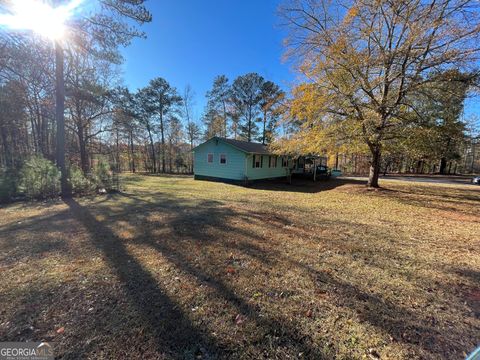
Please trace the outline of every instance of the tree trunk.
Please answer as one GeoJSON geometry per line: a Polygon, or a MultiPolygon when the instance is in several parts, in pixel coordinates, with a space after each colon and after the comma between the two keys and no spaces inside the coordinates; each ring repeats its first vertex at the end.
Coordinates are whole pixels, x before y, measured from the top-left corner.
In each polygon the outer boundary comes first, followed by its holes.
{"type": "Polygon", "coordinates": [[[189,155],[191,159],[190,164],[190,173],[193,173],[193,165],[194,167],[193,161],[194,161],[193,157],[192,153],[193,155],[193,139],[191,139],[190,144],[190,153],[189,155]]]}
{"type": "Polygon", "coordinates": [[[475,157],[475,152],[477,141],[472,141],[472,159],[470,172],[473,173],[474,173],[475,157]]]}
{"type": "Polygon", "coordinates": [[[2,143],[4,151],[3,155],[4,159],[4,164],[7,170],[9,170],[13,168],[13,160],[11,154],[12,153],[10,150],[10,145],[8,141],[8,137],[6,127],[2,126],[0,128],[0,132],[2,140],[2,143]]]}
{"type": "Polygon", "coordinates": [[[415,172],[417,174],[421,173],[420,172],[421,166],[421,160],[418,160],[416,165],[415,172]]]}
{"type": "Polygon", "coordinates": [[[163,114],[163,109],[161,109],[160,112],[160,121],[161,141],[161,145],[162,165],[162,173],[164,173],[166,172],[166,168],[165,149],[165,142],[164,131],[163,114]]]}
{"type": "Polygon", "coordinates": [[[153,139],[150,128],[149,126],[147,129],[149,137],[150,143],[152,160],[153,168],[153,173],[156,173],[156,162],[155,149],[153,139]]]}
{"type": "Polygon", "coordinates": [[[79,127],[78,131],[79,145],[80,155],[81,167],[84,174],[87,175],[89,171],[89,163],[88,156],[86,148],[86,142],[84,138],[83,129],[79,127]]]}
{"type": "Polygon", "coordinates": [[[227,120],[227,114],[226,105],[225,101],[222,101],[223,106],[224,130],[224,137],[227,138],[228,127],[227,120]]]}
{"type": "Polygon", "coordinates": [[[251,138],[252,124],[252,110],[250,106],[249,108],[248,126],[248,130],[247,137],[248,142],[251,142],[251,138]]]}
{"type": "Polygon", "coordinates": [[[133,135],[131,130],[130,133],[130,142],[131,160],[131,169],[134,174],[136,172],[135,163],[135,155],[134,150],[133,135]]]}
{"type": "Polygon", "coordinates": [[[172,143],[170,139],[169,144],[169,173],[173,173],[173,156],[172,143]]]}
{"type": "Polygon", "coordinates": [[[371,149],[372,154],[372,158],[370,164],[370,168],[368,181],[367,186],[370,188],[379,188],[379,184],[378,182],[380,171],[381,156],[381,152],[379,146],[372,146],[371,149]]]}
{"type": "Polygon", "coordinates": [[[440,163],[439,173],[442,175],[444,175],[445,174],[447,165],[447,161],[445,157],[442,157],[440,163]]]}
{"type": "Polygon", "coordinates": [[[263,126],[262,143],[263,144],[265,144],[266,136],[266,128],[267,116],[267,112],[265,111],[264,110],[263,126]]]}
{"type": "MultiPolygon", "coordinates": [[[[85,175],[87,175],[90,169],[89,165],[90,165],[88,157],[86,136],[82,122],[80,118],[78,118],[76,122],[76,132],[78,139],[79,148],[80,156],[80,163],[82,171],[85,175]]],[[[77,111],[77,116],[80,117],[80,112],[77,111]]]]}
{"type": "Polygon", "coordinates": [[[56,148],[56,161],[61,173],[61,193],[62,197],[67,198],[71,196],[71,190],[68,183],[68,176],[65,164],[65,130],[64,107],[65,97],[64,74],[64,58],[63,49],[59,41],[55,41],[55,54],[56,94],[56,120],[57,130],[56,137],[57,135],[56,148]]]}
{"type": "Polygon", "coordinates": [[[120,158],[119,141],[119,131],[117,126],[116,131],[116,160],[115,158],[116,164],[116,169],[117,173],[121,172],[120,158]]]}
{"type": "Polygon", "coordinates": [[[390,164],[390,161],[388,161],[387,163],[386,161],[385,167],[383,172],[383,176],[386,176],[387,175],[390,164]]]}

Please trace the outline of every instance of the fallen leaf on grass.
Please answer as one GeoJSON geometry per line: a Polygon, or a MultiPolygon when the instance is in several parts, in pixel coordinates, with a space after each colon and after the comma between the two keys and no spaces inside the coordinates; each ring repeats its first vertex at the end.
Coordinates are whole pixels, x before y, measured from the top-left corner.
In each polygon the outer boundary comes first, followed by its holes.
{"type": "Polygon", "coordinates": [[[233,268],[234,267],[228,266],[226,270],[227,273],[230,274],[235,274],[236,272],[237,271],[233,268]]]}
{"type": "Polygon", "coordinates": [[[241,325],[245,320],[245,316],[244,316],[241,314],[237,314],[235,318],[235,324],[237,325],[241,325]]]}

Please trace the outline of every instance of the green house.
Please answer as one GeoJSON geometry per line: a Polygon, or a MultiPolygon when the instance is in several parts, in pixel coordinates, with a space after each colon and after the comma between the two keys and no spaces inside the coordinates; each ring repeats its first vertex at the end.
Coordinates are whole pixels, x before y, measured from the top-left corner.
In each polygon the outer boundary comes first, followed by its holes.
{"type": "Polygon", "coordinates": [[[272,154],[264,144],[256,143],[218,137],[214,137],[194,148],[194,175],[195,179],[213,180],[219,181],[239,183],[244,183],[255,180],[285,177],[289,175],[289,160],[287,156],[280,156],[272,154]]]}

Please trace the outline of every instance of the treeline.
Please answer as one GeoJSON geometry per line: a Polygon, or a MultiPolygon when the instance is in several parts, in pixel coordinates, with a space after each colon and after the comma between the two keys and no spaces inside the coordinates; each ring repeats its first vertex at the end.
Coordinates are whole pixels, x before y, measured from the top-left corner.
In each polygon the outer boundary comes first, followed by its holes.
{"type": "MultiPolygon", "coordinates": [[[[70,47],[65,52],[66,61],[65,82],[66,94],[65,111],[66,133],[66,156],[69,166],[77,166],[87,176],[100,161],[107,162],[114,171],[187,171],[188,151],[200,137],[200,129],[191,117],[191,90],[187,88],[183,97],[163,78],[153,79],[148,86],[132,94],[127,88],[119,86],[118,65],[109,59],[103,59],[70,47]]],[[[15,43],[5,42],[5,51],[9,52],[8,60],[0,70],[0,105],[2,109],[0,116],[0,166],[4,172],[17,173],[27,159],[34,155],[54,161],[56,149],[54,57],[50,44],[39,39],[23,40],[15,43]]]]}
{"type": "MultiPolygon", "coordinates": [[[[328,28],[315,29],[311,23],[317,14],[326,11],[321,1],[311,2],[311,6],[283,9],[290,28],[290,55],[300,66],[306,82],[295,87],[288,98],[279,86],[256,73],[248,73],[231,80],[223,75],[217,76],[206,96],[206,108],[199,119],[194,112],[195,94],[189,85],[180,91],[163,78],[154,78],[143,88],[132,91],[122,85],[119,67],[122,61],[118,49],[143,33],[131,24],[142,24],[152,19],[142,0],[98,0],[103,5],[86,17],[73,19],[64,44],[65,113],[65,154],[70,185],[76,193],[114,186],[116,174],[123,171],[159,173],[189,173],[193,172],[192,147],[214,135],[271,144],[279,153],[297,155],[312,153],[330,155],[329,165],[357,172],[362,168],[358,159],[368,158],[369,185],[377,187],[379,172],[465,173],[478,171],[478,124],[468,124],[463,115],[465,99],[479,88],[479,76],[471,57],[479,52],[476,41],[480,36],[479,26],[473,31],[456,17],[458,12],[467,11],[469,7],[462,2],[460,11],[444,13],[439,4],[434,6],[443,17],[430,22],[448,27],[449,31],[432,31],[431,24],[422,20],[420,4],[407,4],[402,12],[416,14],[412,21],[397,16],[399,9],[387,2],[388,17],[372,2],[362,12],[352,11],[341,27],[327,15],[328,28]],[[399,38],[397,33],[384,32],[388,27],[385,23],[399,23],[409,36],[399,38]],[[359,40],[355,42],[349,41],[353,33],[359,40]],[[412,31],[411,24],[418,26],[418,32],[412,31]],[[368,50],[361,44],[371,44],[368,50]]],[[[57,129],[55,109],[55,54],[52,42],[31,34],[12,33],[2,30],[0,36],[0,198],[9,198],[23,194],[34,197],[57,193],[58,174],[55,169],[57,129]]]]}
{"type": "MultiPolygon", "coordinates": [[[[414,157],[410,157],[404,154],[389,154],[383,158],[380,169],[382,174],[427,174],[431,175],[436,174],[440,174],[441,170],[440,168],[441,160],[437,158],[430,159],[414,157]]],[[[480,137],[471,137],[467,135],[459,145],[458,150],[454,158],[449,158],[443,171],[443,175],[463,175],[480,173],[480,137]]],[[[368,174],[370,163],[370,156],[365,153],[347,153],[332,154],[329,157],[329,165],[334,168],[340,169],[344,174],[352,174],[363,175],[368,174]]]]}
{"type": "MultiPolygon", "coordinates": [[[[65,155],[70,185],[75,193],[94,190],[114,184],[115,174],[125,171],[159,173],[193,173],[192,149],[200,142],[213,136],[229,137],[271,143],[278,126],[278,121],[285,110],[285,94],[277,85],[255,73],[240,76],[231,82],[223,75],[215,78],[211,90],[206,94],[207,104],[201,117],[197,118],[194,111],[195,93],[189,85],[180,92],[166,80],[159,77],[151,80],[145,87],[132,92],[120,83],[117,53],[100,54],[96,51],[85,51],[84,46],[75,43],[65,46],[65,155]]],[[[3,199],[26,194],[31,197],[43,197],[58,193],[58,174],[55,170],[57,130],[55,112],[55,54],[51,43],[34,36],[1,37],[0,87],[0,192],[3,199]]]]}
{"type": "Polygon", "coordinates": [[[113,127],[115,136],[120,136],[115,140],[114,161],[118,166],[118,171],[129,170],[133,172],[140,169],[154,173],[178,173],[193,172],[193,167],[191,151],[199,142],[215,136],[225,137],[270,143],[276,131],[280,117],[284,110],[283,102],[285,95],[279,86],[255,73],[238,76],[231,84],[225,75],[215,77],[211,90],[206,93],[207,103],[202,119],[196,119],[194,114],[195,94],[191,87],[187,85],[182,94],[161,77],[150,81],[149,85],[133,93],[125,88],[117,88],[113,92],[116,99],[113,106],[113,127]],[[129,165],[121,165],[122,148],[129,149],[126,153],[129,165]]]}
{"type": "MultiPolygon", "coordinates": [[[[95,191],[107,191],[116,185],[114,170],[121,168],[123,139],[128,136],[128,126],[119,120],[118,104],[122,95],[122,89],[118,87],[119,79],[119,66],[122,61],[119,51],[119,47],[128,45],[134,37],[145,36],[139,27],[153,18],[141,0],[133,2],[121,0],[98,0],[98,5],[88,12],[80,12],[68,20],[63,37],[54,41],[37,35],[32,32],[2,28],[0,38],[0,200],[4,201],[19,196],[38,198],[58,195],[60,191],[60,177],[56,162],[65,157],[68,169],[61,175],[63,195],[63,180],[68,176],[68,187],[75,193],[95,191]],[[65,93],[65,127],[56,122],[56,95],[65,93]],[[56,70],[64,68],[57,78],[64,78],[65,91],[57,91],[56,70]],[[57,149],[57,139],[65,137],[65,148],[57,149]]],[[[142,157],[141,147],[136,145],[137,156],[142,157]]],[[[8,13],[10,4],[4,4],[1,9],[8,13]]]]}
{"type": "Polygon", "coordinates": [[[275,83],[265,79],[257,73],[250,73],[237,77],[231,84],[226,76],[222,75],[215,78],[211,89],[207,94],[207,104],[203,118],[203,122],[205,126],[205,139],[213,136],[228,137],[267,144],[272,142],[280,124],[280,119],[286,111],[285,92],[275,83]]]}
{"type": "MultiPolygon", "coordinates": [[[[181,93],[166,80],[162,78],[152,79],[147,86],[134,92],[125,87],[113,86],[116,80],[114,70],[109,64],[100,64],[98,60],[79,58],[80,54],[71,54],[72,58],[68,60],[71,66],[66,77],[66,151],[69,164],[77,166],[86,174],[90,173],[96,162],[106,160],[115,171],[178,172],[192,172],[191,150],[198,143],[213,136],[229,137],[268,144],[272,141],[285,108],[284,103],[285,93],[275,84],[254,73],[239,76],[231,85],[224,75],[215,78],[212,88],[207,94],[207,105],[201,119],[194,119],[195,94],[189,85],[181,93]]],[[[39,155],[51,161],[55,160],[55,117],[54,80],[48,72],[30,74],[31,70],[43,59],[38,56],[38,43],[36,48],[23,48],[16,49],[27,71],[17,77],[18,73],[8,77],[0,86],[0,103],[3,110],[0,116],[0,143],[1,147],[0,162],[2,169],[16,170],[20,168],[25,160],[32,155],[39,155]]],[[[45,43],[44,64],[48,66],[51,51],[45,43]]]]}

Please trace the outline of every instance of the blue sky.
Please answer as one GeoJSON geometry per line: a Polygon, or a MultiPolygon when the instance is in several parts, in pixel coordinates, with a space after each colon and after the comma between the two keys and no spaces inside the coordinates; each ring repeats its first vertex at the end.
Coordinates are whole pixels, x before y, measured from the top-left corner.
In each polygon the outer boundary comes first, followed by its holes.
{"type": "MultiPolygon", "coordinates": [[[[295,76],[289,65],[281,61],[284,50],[282,42],[286,35],[285,29],[280,26],[281,21],[276,13],[281,0],[151,0],[146,4],[153,15],[153,22],[143,27],[148,39],[135,39],[131,45],[122,51],[126,61],[123,67],[125,84],[132,90],[145,86],[153,77],[163,77],[182,93],[185,86],[189,83],[196,95],[195,117],[199,121],[205,104],[205,93],[210,89],[215,76],[224,74],[231,80],[240,75],[249,72],[257,72],[266,78],[275,82],[287,91],[295,76]]],[[[479,97],[466,101],[465,116],[469,117],[475,114],[480,117],[479,97]]]]}
{"type": "Polygon", "coordinates": [[[124,79],[127,86],[133,90],[146,85],[150,79],[159,76],[165,78],[182,93],[185,85],[190,84],[196,94],[196,117],[200,117],[205,104],[205,92],[210,89],[215,75],[225,74],[232,81],[236,76],[249,72],[257,72],[266,78],[275,82],[286,90],[295,77],[288,64],[282,63],[284,31],[279,25],[280,21],[276,14],[279,2],[274,0],[243,0],[239,1],[227,0],[151,0],[146,4],[153,15],[153,22],[142,27],[148,36],[147,40],[137,39],[122,52],[125,58],[124,71],[124,79]]]}

